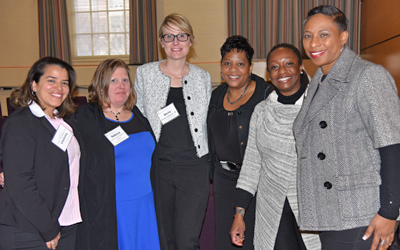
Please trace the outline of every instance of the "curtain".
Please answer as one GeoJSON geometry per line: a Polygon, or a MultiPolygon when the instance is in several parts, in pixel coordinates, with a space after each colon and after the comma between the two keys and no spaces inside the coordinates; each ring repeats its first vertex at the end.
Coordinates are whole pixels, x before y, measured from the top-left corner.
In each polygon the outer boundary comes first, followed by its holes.
{"type": "Polygon", "coordinates": [[[353,51],[358,51],[358,31],[359,9],[359,0],[228,0],[228,36],[241,35],[249,39],[250,43],[255,51],[254,59],[265,59],[270,49],[275,45],[281,43],[286,43],[293,44],[302,51],[302,46],[301,42],[302,34],[303,22],[309,10],[319,5],[332,5],[343,11],[349,20],[349,40],[347,44],[353,51]]]}
{"type": "Polygon", "coordinates": [[[158,60],[158,39],[157,34],[156,11],[156,0],[130,0],[130,64],[141,64],[158,60]]]}
{"type": "Polygon", "coordinates": [[[40,57],[50,56],[59,58],[71,64],[71,49],[69,35],[67,16],[67,11],[66,0],[38,0],[39,18],[39,35],[40,53],[40,57]]]}

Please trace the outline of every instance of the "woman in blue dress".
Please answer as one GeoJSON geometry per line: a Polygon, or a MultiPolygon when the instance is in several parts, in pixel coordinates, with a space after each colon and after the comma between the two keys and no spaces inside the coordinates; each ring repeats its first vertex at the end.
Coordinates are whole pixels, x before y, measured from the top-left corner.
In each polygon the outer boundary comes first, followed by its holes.
{"type": "Polygon", "coordinates": [[[128,67],[121,59],[108,59],[99,64],[89,87],[89,103],[79,108],[71,120],[72,126],[82,134],[85,151],[83,159],[85,166],[82,170],[79,190],[81,194],[82,214],[83,223],[78,228],[77,250],[110,250],[160,249],[152,185],[150,179],[152,168],[152,157],[155,147],[155,138],[147,120],[135,106],[136,99],[128,67]]]}

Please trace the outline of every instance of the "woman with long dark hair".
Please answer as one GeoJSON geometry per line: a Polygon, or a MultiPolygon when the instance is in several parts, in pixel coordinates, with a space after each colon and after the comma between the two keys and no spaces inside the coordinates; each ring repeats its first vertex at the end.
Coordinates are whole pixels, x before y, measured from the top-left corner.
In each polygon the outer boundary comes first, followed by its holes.
{"type": "Polygon", "coordinates": [[[69,64],[57,58],[45,57],[37,61],[30,69],[24,84],[11,93],[11,103],[17,109],[7,119],[2,128],[1,143],[1,152],[4,170],[5,182],[0,201],[0,246],[1,250],[24,249],[44,250],[48,249],[75,250],[75,244],[77,224],[82,221],[80,211],[79,200],[77,188],[78,184],[80,164],[80,147],[73,133],[72,128],[63,120],[74,112],[75,106],[72,100],[76,81],[75,72],[69,64]]]}

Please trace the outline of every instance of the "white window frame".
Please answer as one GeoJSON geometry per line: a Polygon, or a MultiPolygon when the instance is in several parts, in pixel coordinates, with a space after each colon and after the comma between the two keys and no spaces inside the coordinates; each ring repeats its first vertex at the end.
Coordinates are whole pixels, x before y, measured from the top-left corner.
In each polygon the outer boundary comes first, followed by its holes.
{"type": "MultiPolygon", "coordinates": [[[[123,55],[103,55],[81,56],[77,55],[76,39],[75,24],[75,6],[74,0],[67,1],[68,15],[68,20],[70,37],[72,65],[89,65],[98,64],[102,61],[106,59],[113,58],[118,58],[124,60],[128,65],[129,61],[129,54],[123,55]]],[[[109,12],[114,12],[114,10],[109,10],[94,11],[90,10],[90,15],[95,12],[107,12],[107,17],[109,12]]],[[[91,33],[84,33],[87,34],[91,34],[92,38],[92,48],[93,46],[93,34],[92,30],[93,26],[90,24],[91,33]]],[[[107,18],[107,30],[109,27],[109,18],[107,18]]],[[[126,27],[126,18],[124,18],[124,27],[126,27]]],[[[128,11],[129,13],[129,9],[124,9],[124,12],[128,11]]],[[[127,46],[126,51],[129,51],[129,48],[127,46]]],[[[113,32],[108,32],[108,34],[113,34],[113,32]]],[[[124,33],[128,33],[129,35],[130,31],[124,33]]],[[[130,0],[124,0],[125,2],[130,0]]],[[[122,11],[120,10],[115,10],[116,11],[122,11]]],[[[108,44],[110,45],[110,41],[108,44]]],[[[126,38],[125,41],[126,43],[126,38]]]]}

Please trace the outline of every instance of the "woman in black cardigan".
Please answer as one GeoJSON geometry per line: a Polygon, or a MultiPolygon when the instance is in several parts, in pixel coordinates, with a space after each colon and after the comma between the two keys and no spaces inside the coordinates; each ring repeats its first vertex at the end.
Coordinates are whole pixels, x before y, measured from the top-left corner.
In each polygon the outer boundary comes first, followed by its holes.
{"type": "Polygon", "coordinates": [[[85,169],[82,169],[79,189],[81,196],[81,205],[83,222],[78,228],[77,250],[118,250],[150,249],[155,250],[160,248],[154,205],[153,191],[157,185],[153,181],[150,185],[150,175],[154,181],[154,168],[151,164],[155,143],[154,135],[148,122],[135,105],[136,99],[128,67],[121,59],[109,59],[102,62],[96,70],[89,88],[89,104],[80,107],[70,120],[71,126],[82,134],[84,148],[85,162],[85,169]],[[118,141],[106,136],[110,130],[113,135],[126,133],[129,137],[124,140],[118,141]],[[118,127],[123,130],[118,132],[118,127]]]}
{"type": "MultiPolygon", "coordinates": [[[[229,233],[233,220],[236,189],[236,181],[239,176],[242,161],[247,143],[248,132],[251,115],[256,105],[267,97],[271,91],[271,86],[258,76],[251,73],[252,69],[251,61],[254,51],[247,39],[241,36],[233,36],[228,38],[221,48],[221,71],[225,82],[213,91],[210,103],[208,118],[208,128],[210,149],[211,165],[211,174],[213,174],[214,182],[215,212],[216,234],[216,249],[237,249],[237,246],[232,245],[229,233]],[[227,211],[232,211],[232,213],[227,213],[227,211]]],[[[247,211],[245,219],[247,228],[246,235],[246,240],[241,250],[254,249],[253,240],[255,217],[255,199],[253,199],[247,211]]]]}
{"type": "Polygon", "coordinates": [[[71,96],[75,89],[75,72],[69,64],[57,58],[46,57],[37,61],[29,71],[25,83],[11,94],[11,101],[16,110],[6,121],[2,129],[1,142],[1,152],[6,182],[0,200],[0,246],[1,250],[22,249],[44,250],[49,249],[73,250],[75,245],[76,231],[76,223],[81,221],[77,192],[80,151],[79,145],[69,126],[62,119],[75,111],[71,96]],[[60,136],[64,140],[57,140],[60,136]]]}

